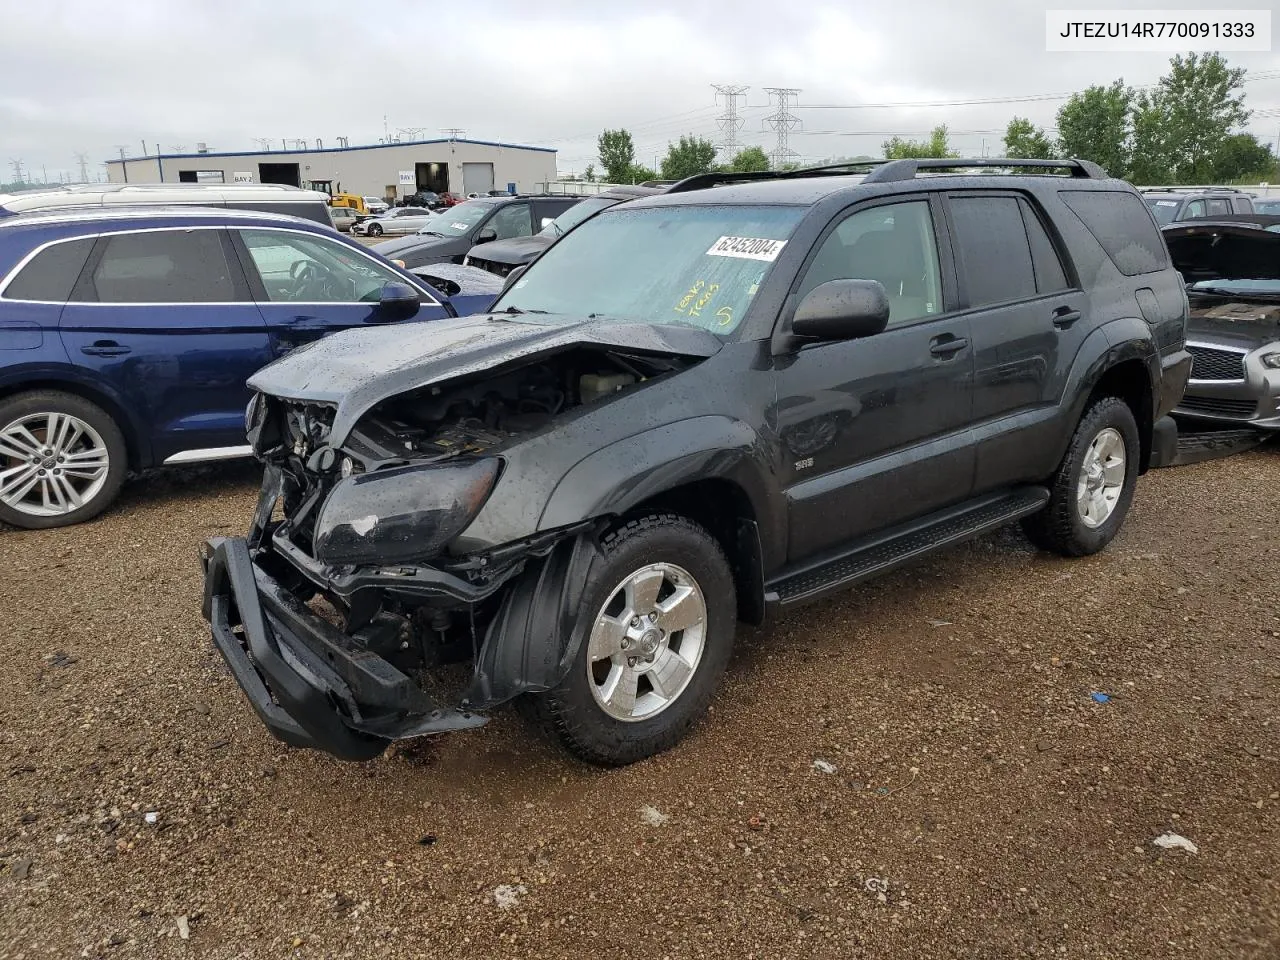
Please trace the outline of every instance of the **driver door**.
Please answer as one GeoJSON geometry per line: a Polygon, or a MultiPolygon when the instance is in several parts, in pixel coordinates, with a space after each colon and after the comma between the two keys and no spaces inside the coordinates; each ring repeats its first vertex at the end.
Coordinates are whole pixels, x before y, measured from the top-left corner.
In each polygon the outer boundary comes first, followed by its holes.
{"type": "MultiPolygon", "coordinates": [[[[309,232],[266,227],[237,229],[231,231],[253,295],[267,327],[273,357],[279,357],[304,344],[341,330],[386,323],[378,305],[382,287],[388,283],[405,283],[405,279],[353,246],[309,232]]],[[[448,317],[452,313],[442,304],[423,294],[421,307],[413,319],[426,321],[448,317]]]]}

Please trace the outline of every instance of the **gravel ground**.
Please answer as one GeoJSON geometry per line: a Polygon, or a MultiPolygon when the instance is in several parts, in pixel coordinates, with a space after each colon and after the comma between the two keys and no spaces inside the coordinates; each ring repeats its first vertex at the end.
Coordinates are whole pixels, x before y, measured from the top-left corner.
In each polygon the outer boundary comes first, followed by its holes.
{"type": "Polygon", "coordinates": [[[1144,479],[1123,536],[1099,557],[1070,562],[1034,553],[1014,531],[987,538],[743,636],[711,716],[675,751],[619,772],[574,763],[506,711],[480,732],[450,736],[359,766],[284,747],[271,740],[221,666],[198,614],[197,540],[243,529],[254,501],[255,471],[243,464],[156,475],[130,485],[120,506],[90,525],[50,532],[0,532],[0,795],[0,957],[480,957],[947,957],[1274,958],[1280,955],[1280,539],[1280,452],[1265,448],[1236,458],[1153,473],[1144,479]],[[1167,830],[1189,838],[1198,854],[1152,845],[1167,830]]]}

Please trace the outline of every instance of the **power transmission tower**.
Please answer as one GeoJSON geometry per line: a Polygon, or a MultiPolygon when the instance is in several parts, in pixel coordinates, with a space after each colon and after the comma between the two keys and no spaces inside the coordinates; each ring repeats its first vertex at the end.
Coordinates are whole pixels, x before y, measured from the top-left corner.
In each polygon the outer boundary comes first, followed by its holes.
{"type": "Polygon", "coordinates": [[[396,135],[398,141],[402,136],[408,140],[413,141],[418,141],[427,128],[398,128],[396,135]]]}
{"type": "Polygon", "coordinates": [[[743,96],[749,87],[744,85],[711,84],[718,98],[723,96],[725,105],[724,113],[716,120],[724,136],[721,146],[721,155],[724,160],[731,161],[738,151],[737,133],[745,122],[738,114],[738,98],[743,96]]]}
{"type": "Polygon", "coordinates": [[[272,150],[273,140],[272,138],[252,138],[253,140],[263,152],[269,152],[272,150]]]}
{"type": "Polygon", "coordinates": [[[89,181],[87,161],[87,154],[83,152],[77,152],[74,155],[79,167],[79,182],[88,183],[89,181]]]}
{"type": "Polygon", "coordinates": [[[771,164],[774,170],[779,169],[798,154],[789,149],[789,132],[800,125],[800,119],[788,112],[793,98],[802,91],[798,88],[764,88],[764,92],[777,98],[777,111],[764,119],[764,123],[776,132],[776,145],[771,157],[771,164]]]}
{"type": "Polygon", "coordinates": [[[466,134],[466,130],[459,128],[441,128],[440,132],[448,136],[450,140],[455,140],[465,138],[466,134]]]}

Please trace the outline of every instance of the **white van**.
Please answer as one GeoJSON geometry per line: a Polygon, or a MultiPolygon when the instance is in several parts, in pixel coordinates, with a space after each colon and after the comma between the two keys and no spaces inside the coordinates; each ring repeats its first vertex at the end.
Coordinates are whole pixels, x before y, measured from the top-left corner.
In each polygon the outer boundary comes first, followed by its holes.
{"type": "Polygon", "coordinates": [[[31,211],[75,207],[99,207],[119,205],[192,205],[288,214],[333,227],[327,195],[321,192],[304,190],[292,186],[273,184],[182,184],[92,184],[0,195],[0,217],[31,211]]]}

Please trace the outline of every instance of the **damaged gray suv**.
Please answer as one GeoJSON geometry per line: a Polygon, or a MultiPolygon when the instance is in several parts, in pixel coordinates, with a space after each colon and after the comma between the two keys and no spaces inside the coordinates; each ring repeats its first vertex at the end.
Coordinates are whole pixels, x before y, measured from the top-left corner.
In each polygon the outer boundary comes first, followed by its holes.
{"type": "Polygon", "coordinates": [[[1039,547],[1072,557],[1100,551],[1120,530],[1140,475],[1176,437],[1167,415],[1181,397],[1191,360],[1184,346],[1187,299],[1153,220],[1136,191],[1084,161],[903,161],[870,167],[691,177],[667,193],[606,210],[568,233],[507,285],[487,316],[340,334],[299,349],[255,375],[246,431],[266,476],[248,536],[206,542],[204,611],[216,643],[259,716],[279,739],[353,760],[372,758],[396,740],[478,726],[490,709],[515,699],[583,759],[623,765],[672,746],[705,711],[729,658],[735,629],[1016,520],[1039,547]]]}

